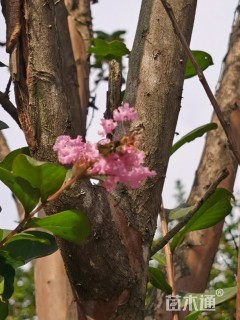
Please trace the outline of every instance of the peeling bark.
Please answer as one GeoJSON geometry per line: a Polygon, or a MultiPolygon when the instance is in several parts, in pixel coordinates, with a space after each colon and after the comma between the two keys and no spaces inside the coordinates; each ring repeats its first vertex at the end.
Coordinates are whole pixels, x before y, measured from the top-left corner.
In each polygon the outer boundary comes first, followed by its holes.
{"type": "MultiPolygon", "coordinates": [[[[217,251],[222,231],[224,220],[213,227],[203,230],[192,232],[187,235],[184,242],[180,247],[176,249],[174,254],[176,282],[177,290],[186,291],[196,293],[205,291],[209,275],[215,255],[217,251]]],[[[226,167],[230,174],[219,186],[227,189],[232,192],[237,171],[237,163],[232,153],[229,148],[225,134],[215,114],[214,113],[211,121],[218,124],[218,129],[210,132],[207,135],[202,157],[196,173],[191,193],[187,202],[191,205],[197,202],[203,195],[208,187],[215,179],[218,174],[226,167]]],[[[238,149],[240,149],[240,109],[239,100],[240,84],[239,80],[240,76],[240,38],[239,34],[240,26],[240,17],[238,16],[233,27],[230,39],[228,52],[224,60],[224,68],[219,87],[216,93],[216,98],[227,121],[234,133],[238,149]]],[[[159,294],[156,299],[155,310],[154,316],[149,319],[171,319],[171,313],[165,311],[159,294]]],[[[182,319],[186,313],[180,313],[180,319],[182,319]]]]}
{"type": "MultiPolygon", "coordinates": [[[[90,57],[88,50],[91,45],[92,33],[92,21],[90,5],[90,0],[65,0],[65,4],[69,14],[68,19],[68,24],[74,56],[75,61],[77,70],[77,75],[79,87],[79,96],[81,101],[82,115],[83,116],[82,123],[86,124],[86,122],[88,111],[90,94],[89,89],[90,57]]],[[[86,126],[85,124],[84,131],[84,135],[85,137],[86,126]]]]}

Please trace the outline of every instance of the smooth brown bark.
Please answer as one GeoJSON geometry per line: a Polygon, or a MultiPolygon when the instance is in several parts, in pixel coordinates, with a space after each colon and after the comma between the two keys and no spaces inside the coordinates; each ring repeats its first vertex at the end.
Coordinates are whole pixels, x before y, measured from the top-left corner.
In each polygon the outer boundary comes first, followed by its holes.
{"type": "MultiPolygon", "coordinates": [[[[178,290],[190,292],[204,292],[206,288],[209,275],[215,255],[217,251],[224,221],[222,221],[214,227],[200,231],[192,232],[186,236],[185,240],[182,246],[175,251],[175,262],[176,284],[178,290]]],[[[208,133],[202,156],[188,202],[191,204],[196,203],[202,196],[208,187],[215,179],[225,166],[229,170],[229,175],[219,186],[227,189],[232,192],[237,171],[237,163],[232,153],[229,149],[224,131],[223,131],[215,114],[212,116],[212,122],[218,123],[218,129],[208,133]]],[[[238,148],[240,151],[240,115],[239,100],[240,84],[239,80],[240,76],[239,69],[240,71],[240,39],[239,35],[240,21],[239,15],[235,22],[230,39],[228,52],[224,60],[224,69],[219,87],[216,93],[216,98],[220,106],[225,118],[233,130],[238,148]]],[[[155,314],[154,319],[171,319],[171,313],[163,310],[161,306],[161,300],[155,307],[155,314]]],[[[185,313],[181,313],[181,319],[183,319],[185,313]]]]}
{"type": "MultiPolygon", "coordinates": [[[[185,242],[186,247],[181,250],[181,258],[186,257],[187,270],[189,271],[189,276],[186,274],[178,280],[178,285],[181,289],[185,288],[191,292],[201,292],[205,289],[208,277],[215,254],[217,250],[223,223],[220,223],[212,228],[198,232],[190,233],[185,242]]],[[[212,132],[208,134],[202,158],[196,174],[195,180],[189,200],[190,204],[196,201],[203,193],[205,189],[215,178],[218,173],[226,166],[231,174],[219,185],[232,192],[234,184],[237,170],[237,164],[227,144],[225,135],[215,115],[213,115],[212,121],[217,122],[219,126],[218,130],[212,132]]],[[[233,130],[238,147],[240,150],[240,110],[238,102],[240,98],[239,65],[240,39],[239,35],[240,23],[240,17],[238,16],[232,32],[229,50],[225,60],[224,70],[218,91],[217,90],[216,96],[226,119],[233,130]]]]}
{"type": "Polygon", "coordinates": [[[59,250],[57,252],[49,256],[36,260],[34,264],[35,295],[36,297],[36,313],[39,320],[43,319],[46,320],[56,320],[54,319],[63,320],[71,319],[73,320],[78,318],[76,302],[73,297],[70,285],[67,277],[65,268],[59,250]]]}

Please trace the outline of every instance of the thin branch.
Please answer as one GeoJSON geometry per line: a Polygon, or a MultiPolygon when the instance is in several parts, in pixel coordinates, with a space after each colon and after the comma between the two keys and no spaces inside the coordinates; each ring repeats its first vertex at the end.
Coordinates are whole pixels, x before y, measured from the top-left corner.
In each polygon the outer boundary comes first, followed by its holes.
{"type": "Polygon", "coordinates": [[[154,245],[151,251],[151,257],[155,254],[161,249],[179,232],[188,222],[201,207],[204,203],[214,192],[221,181],[225,179],[228,175],[229,173],[227,169],[224,169],[216,180],[217,181],[213,182],[204,195],[193,207],[191,211],[185,216],[182,219],[178,224],[174,227],[161,239],[154,245]]]}
{"type": "MultiPolygon", "coordinates": [[[[164,247],[166,259],[166,267],[168,278],[169,284],[172,288],[172,294],[170,294],[174,297],[176,297],[176,288],[174,278],[174,271],[172,254],[171,250],[170,245],[168,242],[165,247],[164,247]]],[[[166,214],[165,209],[162,201],[161,207],[160,210],[161,228],[163,236],[167,235],[168,229],[166,214]]],[[[178,311],[173,311],[173,315],[172,320],[179,320],[179,315],[178,311]]]]}
{"type": "Polygon", "coordinates": [[[5,91],[5,95],[8,97],[9,97],[10,87],[11,87],[12,79],[10,75],[9,80],[6,87],[5,91]]]}
{"type": "Polygon", "coordinates": [[[211,103],[218,118],[227,137],[231,149],[239,165],[240,163],[240,150],[238,150],[236,139],[232,131],[229,123],[225,120],[220,108],[214,96],[202,71],[194,57],[184,36],[175,17],[172,7],[166,0],[160,0],[168,15],[172,23],[175,32],[182,44],[183,48],[185,51],[187,56],[191,62],[194,67],[196,71],[200,81],[211,103]]]}
{"type": "Polygon", "coordinates": [[[0,248],[4,246],[7,242],[8,241],[16,234],[22,231],[23,228],[26,223],[38,212],[42,209],[43,209],[44,205],[43,203],[42,203],[38,205],[35,210],[33,210],[30,214],[26,215],[25,216],[23,220],[18,224],[16,228],[11,231],[0,243],[0,248]]]}
{"type": "Polygon", "coordinates": [[[5,111],[14,119],[21,129],[21,125],[18,118],[17,110],[10,100],[9,101],[8,95],[2,92],[0,92],[0,103],[5,111]]]}
{"type": "Polygon", "coordinates": [[[121,95],[122,77],[121,66],[119,62],[115,60],[111,60],[109,63],[109,73],[108,84],[107,99],[107,103],[106,110],[104,114],[104,118],[107,119],[112,119],[113,115],[113,111],[121,104],[121,95]]]}
{"type": "Polygon", "coordinates": [[[25,215],[24,219],[18,224],[16,228],[11,231],[1,242],[0,240],[0,248],[4,246],[7,242],[9,240],[16,234],[22,231],[22,230],[27,222],[37,213],[44,208],[45,204],[55,200],[56,199],[66,190],[73,184],[74,184],[77,179],[85,174],[88,168],[89,167],[85,166],[81,168],[78,168],[79,171],[73,176],[69,179],[63,183],[59,190],[58,190],[53,194],[48,197],[46,202],[42,203],[41,203],[32,211],[27,215],[25,215]]]}

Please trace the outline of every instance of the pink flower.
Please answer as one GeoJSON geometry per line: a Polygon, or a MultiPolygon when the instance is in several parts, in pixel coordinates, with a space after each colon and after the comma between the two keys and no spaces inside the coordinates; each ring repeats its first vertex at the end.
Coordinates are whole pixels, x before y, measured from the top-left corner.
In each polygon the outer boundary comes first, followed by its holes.
{"type": "Polygon", "coordinates": [[[147,177],[152,177],[156,175],[155,171],[151,171],[146,167],[144,165],[144,152],[139,150],[132,146],[124,146],[120,155],[116,153],[112,153],[107,157],[103,158],[100,154],[100,158],[95,162],[91,171],[92,174],[101,175],[106,175],[107,177],[103,184],[103,185],[108,191],[112,191],[116,186],[117,183],[119,182],[123,183],[132,188],[138,188],[147,177]]]}
{"type": "Polygon", "coordinates": [[[60,163],[65,164],[69,164],[74,162],[79,158],[79,154],[81,154],[84,146],[84,143],[82,142],[82,138],[83,137],[79,136],[75,139],[71,139],[70,136],[62,135],[57,138],[55,143],[52,149],[58,153],[58,159],[60,163]]]}
{"type": "Polygon", "coordinates": [[[103,131],[99,132],[100,135],[103,136],[107,134],[113,134],[113,130],[116,128],[117,124],[116,122],[115,122],[111,119],[101,119],[101,124],[103,128],[103,131]]]}
{"type": "MultiPolygon", "coordinates": [[[[57,152],[59,162],[63,164],[69,164],[73,163],[75,168],[79,175],[84,175],[89,177],[102,176],[105,178],[103,185],[107,191],[112,191],[118,183],[123,183],[132,188],[138,188],[147,177],[152,177],[156,175],[155,171],[150,171],[144,164],[145,153],[134,146],[134,137],[130,135],[123,136],[122,139],[113,142],[109,139],[102,139],[96,144],[89,142],[83,142],[82,137],[78,136],[76,139],[72,139],[68,136],[59,136],[56,141],[52,149],[57,152]]],[[[102,119],[101,124],[103,128],[101,135],[112,134],[117,125],[117,122],[128,121],[133,121],[137,115],[136,111],[130,107],[128,103],[126,103],[113,112],[113,119],[102,119]]]]}
{"type": "Polygon", "coordinates": [[[135,108],[130,107],[128,103],[124,103],[124,105],[119,107],[115,110],[113,112],[113,117],[114,121],[120,122],[125,121],[131,121],[135,120],[137,116],[137,112],[133,109],[135,108]]]}
{"type": "Polygon", "coordinates": [[[81,136],[77,136],[77,138],[72,140],[69,136],[63,135],[57,138],[55,143],[52,149],[58,153],[58,159],[60,163],[65,164],[70,164],[80,160],[84,162],[91,162],[97,159],[99,155],[99,152],[95,144],[94,144],[90,142],[84,143],[81,136]]]}

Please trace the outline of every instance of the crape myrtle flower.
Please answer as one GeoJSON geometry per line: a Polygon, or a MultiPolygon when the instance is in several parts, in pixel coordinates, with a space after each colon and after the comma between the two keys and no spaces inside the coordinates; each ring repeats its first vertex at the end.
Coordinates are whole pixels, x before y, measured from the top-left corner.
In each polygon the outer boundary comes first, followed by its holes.
{"type": "MultiPolygon", "coordinates": [[[[101,139],[98,143],[84,142],[81,136],[76,136],[78,137],[72,140],[69,136],[63,135],[58,137],[52,149],[58,153],[58,161],[62,164],[73,164],[73,171],[77,173],[79,168],[82,175],[94,178],[102,176],[104,178],[103,185],[107,191],[111,191],[115,189],[118,183],[123,183],[131,188],[138,188],[147,177],[152,177],[156,175],[155,171],[151,171],[144,165],[145,153],[134,146],[134,137],[131,133],[123,136],[120,140],[112,141],[109,139],[101,139]]],[[[124,105],[117,108],[113,113],[113,119],[102,119],[101,123],[103,130],[98,133],[102,136],[112,134],[117,125],[125,121],[133,121],[137,116],[136,111],[126,103],[124,105]]]]}

